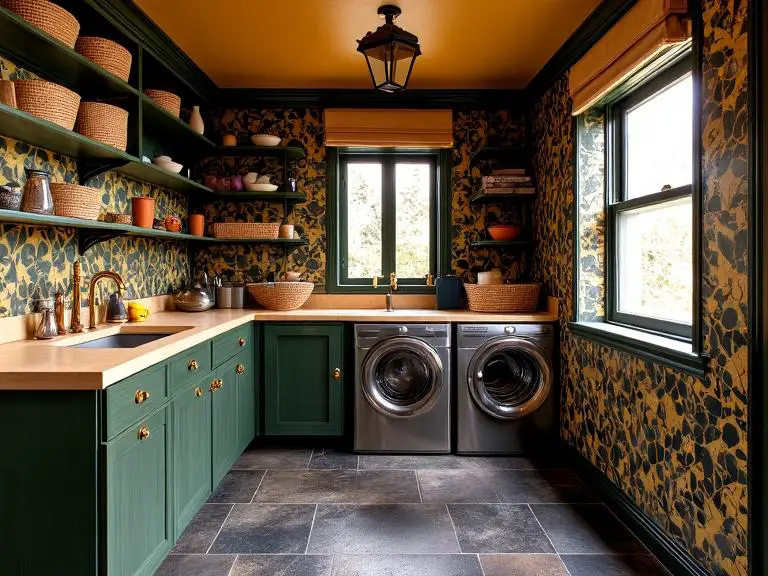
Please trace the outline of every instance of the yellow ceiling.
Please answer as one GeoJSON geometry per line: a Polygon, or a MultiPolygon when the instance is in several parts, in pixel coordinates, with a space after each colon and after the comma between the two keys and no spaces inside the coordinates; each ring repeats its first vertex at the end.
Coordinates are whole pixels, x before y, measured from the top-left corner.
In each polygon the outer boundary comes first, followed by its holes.
{"type": "MultiPolygon", "coordinates": [[[[375,11],[384,0],[227,0],[209,1],[171,0],[135,0],[139,6],[221,87],[306,88],[366,88],[371,84],[363,56],[356,52],[356,40],[382,23],[375,11]]],[[[523,88],[601,0],[394,0],[404,11],[396,23],[419,37],[423,55],[417,58],[409,88],[436,89],[484,88],[523,88]]]]}

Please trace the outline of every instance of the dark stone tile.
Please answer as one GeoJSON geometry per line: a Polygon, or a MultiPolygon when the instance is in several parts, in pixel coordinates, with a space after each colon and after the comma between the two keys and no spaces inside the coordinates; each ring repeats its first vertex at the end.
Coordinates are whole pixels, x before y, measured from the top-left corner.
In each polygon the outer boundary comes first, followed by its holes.
{"type": "Polygon", "coordinates": [[[448,506],[456,531],[462,553],[550,553],[554,552],[546,536],[528,506],[501,504],[460,504],[448,506]]]}
{"type": "Polygon", "coordinates": [[[389,471],[323,470],[289,471],[269,470],[255,496],[254,502],[317,503],[358,503],[363,504],[386,503],[420,503],[416,472],[395,470],[389,471]]]}
{"type": "Polygon", "coordinates": [[[599,502],[597,496],[583,484],[575,473],[569,470],[505,470],[494,472],[494,488],[501,503],[557,503],[580,502],[599,502]]]}
{"type": "Polygon", "coordinates": [[[409,555],[392,554],[394,555],[343,555],[334,557],[332,576],[482,576],[482,570],[475,555],[435,555],[431,554],[409,555]]]}
{"type": "Polygon", "coordinates": [[[565,566],[556,554],[516,554],[514,555],[480,555],[480,561],[485,576],[569,576],[565,566]]]}
{"type": "Polygon", "coordinates": [[[418,476],[422,502],[439,503],[497,503],[498,499],[494,487],[494,483],[496,471],[480,470],[418,470],[418,476]]]}
{"type": "Polygon", "coordinates": [[[236,504],[209,551],[213,553],[252,554],[286,553],[301,554],[305,552],[316,505],[298,505],[236,504]]]}
{"type": "Polygon", "coordinates": [[[236,555],[168,555],[154,576],[228,576],[230,569],[235,561],[236,555]]]}
{"type": "Polygon", "coordinates": [[[307,552],[315,554],[388,554],[457,553],[459,549],[449,515],[444,505],[414,504],[367,505],[347,505],[319,504],[307,552]]]}
{"type": "Polygon", "coordinates": [[[665,570],[653,556],[644,554],[620,555],[604,555],[578,554],[576,555],[561,555],[562,560],[572,576],[669,576],[669,572],[665,570]]]}
{"type": "Polygon", "coordinates": [[[307,468],[312,453],[312,449],[276,449],[254,448],[245,451],[236,462],[232,468],[235,469],[300,469],[307,468]]]}
{"type": "Polygon", "coordinates": [[[173,554],[205,554],[219,531],[232,508],[230,504],[205,504],[196,515],[187,527],[172,550],[173,554]]]}
{"type": "Polygon", "coordinates": [[[222,480],[212,495],[208,499],[208,503],[249,503],[254,495],[265,474],[265,470],[231,470],[222,480]]]}
{"type": "Polygon", "coordinates": [[[330,576],[333,556],[301,555],[239,555],[229,576],[330,576]]]}
{"type": "Polygon", "coordinates": [[[559,554],[598,554],[615,552],[620,553],[646,553],[646,550],[625,526],[603,504],[539,504],[531,507],[559,554]]]}
{"type": "Polygon", "coordinates": [[[355,454],[342,452],[338,452],[327,449],[314,451],[308,467],[312,469],[357,469],[359,457],[355,454]]]}
{"type": "Polygon", "coordinates": [[[437,455],[360,455],[359,469],[399,470],[433,469],[459,469],[463,470],[486,469],[526,469],[535,468],[531,461],[524,457],[486,456],[479,457],[472,456],[437,455]]]}

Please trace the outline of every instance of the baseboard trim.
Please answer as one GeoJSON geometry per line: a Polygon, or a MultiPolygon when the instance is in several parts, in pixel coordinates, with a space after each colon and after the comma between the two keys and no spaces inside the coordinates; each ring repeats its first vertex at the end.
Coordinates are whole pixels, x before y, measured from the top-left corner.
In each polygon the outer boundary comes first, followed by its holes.
{"type": "Polygon", "coordinates": [[[582,477],[586,484],[596,492],[606,504],[619,518],[664,565],[674,576],[711,576],[677,541],[675,541],[654,522],[625,494],[590,462],[575,449],[563,443],[562,451],[578,475],[582,477]]]}

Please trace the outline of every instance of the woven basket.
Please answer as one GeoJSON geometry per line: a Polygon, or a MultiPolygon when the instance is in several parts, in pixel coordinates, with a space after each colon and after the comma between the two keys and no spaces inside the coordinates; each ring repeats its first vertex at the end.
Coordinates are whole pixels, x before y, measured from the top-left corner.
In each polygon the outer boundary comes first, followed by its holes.
{"type": "Polygon", "coordinates": [[[14,85],[18,109],[42,119],[49,121],[69,130],[73,130],[80,101],[80,96],[74,92],[58,84],[41,80],[15,80],[14,85]]]}
{"type": "Polygon", "coordinates": [[[110,212],[106,214],[105,220],[110,223],[114,223],[128,225],[132,224],[132,214],[125,214],[110,212]]]}
{"type": "Polygon", "coordinates": [[[285,311],[297,309],[304,305],[311,295],[314,288],[314,284],[310,282],[278,282],[274,283],[255,283],[247,284],[248,291],[255,300],[265,308],[272,310],[285,311]]]}
{"type": "Polygon", "coordinates": [[[79,23],[73,15],[54,3],[43,0],[2,0],[0,4],[4,7],[15,13],[28,22],[39,28],[57,40],[71,48],[75,45],[80,29],[79,23]]]}
{"type": "Polygon", "coordinates": [[[215,223],[213,226],[213,235],[216,238],[231,239],[277,239],[280,225],[279,223],[215,223]]]}
{"type": "Polygon", "coordinates": [[[76,130],[82,135],[118,149],[122,151],[126,151],[127,143],[128,121],[129,113],[123,109],[109,104],[98,102],[81,102],[79,109],[76,130]]]}
{"type": "Polygon", "coordinates": [[[175,94],[162,90],[148,89],[143,92],[157,104],[175,117],[178,118],[180,114],[181,104],[181,98],[175,94]]]}
{"type": "Polygon", "coordinates": [[[55,215],[90,220],[97,220],[100,212],[102,191],[98,189],[74,184],[51,183],[50,185],[54,206],[54,211],[55,215]]]}
{"type": "Polygon", "coordinates": [[[75,45],[75,50],[80,54],[105,70],[116,76],[126,83],[129,79],[132,61],[132,55],[129,50],[117,43],[105,38],[85,36],[87,37],[79,37],[75,45]]]}
{"type": "Polygon", "coordinates": [[[476,312],[528,312],[537,310],[541,286],[540,284],[518,284],[484,285],[465,283],[464,286],[467,292],[469,309],[476,312]]]}

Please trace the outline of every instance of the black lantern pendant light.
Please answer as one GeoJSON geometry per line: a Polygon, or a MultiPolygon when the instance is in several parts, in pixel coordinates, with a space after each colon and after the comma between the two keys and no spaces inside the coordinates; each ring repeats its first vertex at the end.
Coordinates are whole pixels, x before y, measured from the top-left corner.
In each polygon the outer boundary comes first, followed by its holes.
{"type": "Polygon", "coordinates": [[[378,14],[385,18],[385,24],[379,27],[375,31],[367,33],[363,39],[358,41],[358,51],[365,55],[375,89],[390,93],[404,90],[407,86],[415,60],[421,53],[417,37],[392,23],[401,13],[401,8],[391,5],[383,5],[378,10],[378,14]]]}

